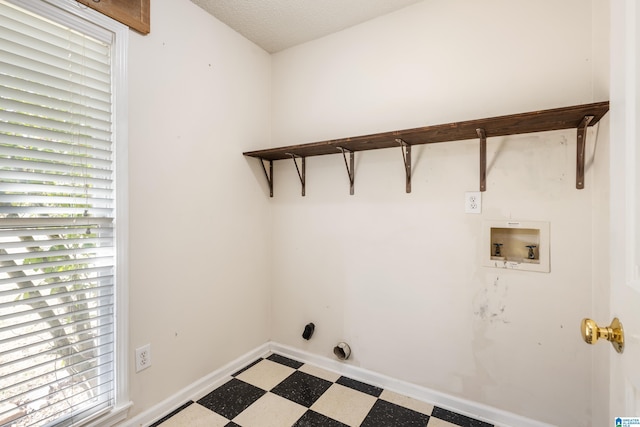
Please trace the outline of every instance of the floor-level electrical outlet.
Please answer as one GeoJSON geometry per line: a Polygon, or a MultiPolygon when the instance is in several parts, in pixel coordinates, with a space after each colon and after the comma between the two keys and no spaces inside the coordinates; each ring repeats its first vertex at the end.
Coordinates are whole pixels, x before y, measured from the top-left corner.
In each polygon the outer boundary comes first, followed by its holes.
{"type": "Polygon", "coordinates": [[[135,350],[136,372],[139,372],[151,366],[151,354],[150,343],[140,347],[135,350]]]}
{"type": "Polygon", "coordinates": [[[465,192],[465,213],[473,213],[480,214],[482,206],[481,192],[465,192]]]}

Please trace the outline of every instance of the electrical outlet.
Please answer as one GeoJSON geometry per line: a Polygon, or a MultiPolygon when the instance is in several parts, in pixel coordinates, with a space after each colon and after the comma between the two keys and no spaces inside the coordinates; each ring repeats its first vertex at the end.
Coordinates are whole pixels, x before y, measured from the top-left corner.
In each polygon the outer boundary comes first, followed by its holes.
{"type": "Polygon", "coordinates": [[[150,343],[140,347],[135,350],[136,372],[139,372],[151,366],[151,354],[150,343]]]}
{"type": "Polygon", "coordinates": [[[482,205],[481,192],[465,192],[465,213],[473,213],[480,214],[482,205]]]}

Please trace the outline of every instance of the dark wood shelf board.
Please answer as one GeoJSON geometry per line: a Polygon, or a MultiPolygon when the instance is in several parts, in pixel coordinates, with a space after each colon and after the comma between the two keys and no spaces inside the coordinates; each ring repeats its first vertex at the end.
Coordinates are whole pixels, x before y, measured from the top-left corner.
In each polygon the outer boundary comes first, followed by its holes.
{"type": "Polygon", "coordinates": [[[316,156],[330,154],[341,154],[340,147],[352,151],[360,151],[396,147],[400,146],[398,138],[410,145],[417,145],[474,139],[478,138],[477,129],[484,129],[487,138],[528,133],[578,128],[585,116],[594,116],[588,126],[594,126],[609,111],[609,101],[601,102],[525,113],[430,126],[368,135],[253,151],[243,153],[243,155],[271,161],[275,160],[290,159],[292,154],[302,157],[316,156]]]}

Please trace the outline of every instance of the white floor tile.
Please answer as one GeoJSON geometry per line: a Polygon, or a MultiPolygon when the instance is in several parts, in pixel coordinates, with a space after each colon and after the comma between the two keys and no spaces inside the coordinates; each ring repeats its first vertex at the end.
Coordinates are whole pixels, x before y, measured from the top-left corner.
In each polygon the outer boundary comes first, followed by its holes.
{"type": "Polygon", "coordinates": [[[307,408],[293,402],[271,393],[267,393],[234,419],[233,422],[243,427],[274,427],[291,426],[306,412],[307,408]]]}
{"type": "Polygon", "coordinates": [[[431,417],[427,423],[427,427],[459,427],[456,425],[440,419],[431,417]]]}
{"type": "Polygon", "coordinates": [[[192,404],[161,424],[160,427],[223,427],[227,425],[229,421],[225,418],[206,408],[196,403],[192,404]]]}
{"type": "Polygon", "coordinates": [[[353,427],[359,426],[373,406],[377,399],[370,395],[362,393],[339,384],[333,384],[310,408],[315,411],[353,427]]]}
{"type": "Polygon", "coordinates": [[[250,368],[238,375],[236,378],[245,382],[251,384],[264,390],[270,390],[294,372],[295,369],[266,359],[259,362],[250,368]]]}

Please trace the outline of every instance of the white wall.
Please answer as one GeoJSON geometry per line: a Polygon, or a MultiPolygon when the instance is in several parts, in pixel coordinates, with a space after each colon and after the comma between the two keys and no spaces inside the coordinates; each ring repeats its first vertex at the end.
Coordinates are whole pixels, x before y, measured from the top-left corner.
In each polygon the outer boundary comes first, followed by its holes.
{"type": "MultiPolygon", "coordinates": [[[[592,353],[580,339],[578,324],[592,309],[592,265],[599,251],[594,248],[594,231],[606,222],[606,208],[593,213],[593,206],[608,200],[593,180],[607,175],[606,160],[587,170],[586,190],[575,190],[575,130],[488,139],[488,186],[481,215],[463,214],[463,192],[478,189],[478,141],[428,145],[414,148],[413,192],[405,195],[400,149],[357,153],[355,195],[349,197],[347,175],[340,155],[307,158],[307,197],[301,197],[299,180],[292,162],[277,162],[273,208],[273,340],[330,357],[337,340],[350,342],[354,357],[349,363],[461,397],[557,425],[591,426],[592,353]],[[506,218],[547,221],[551,223],[551,274],[498,270],[480,266],[482,220],[506,218]],[[306,322],[316,323],[316,334],[309,343],[299,337],[306,322]]],[[[273,55],[272,145],[278,146],[607,100],[606,46],[593,42],[592,34],[607,30],[584,1],[429,0],[379,19],[273,55]]],[[[594,153],[595,131],[589,131],[589,152],[594,153]]]]}
{"type": "Polygon", "coordinates": [[[153,2],[151,35],[130,34],[130,192],[131,198],[130,349],[151,342],[154,366],[131,377],[132,417],[270,338],[329,357],[336,341],[346,339],[353,347],[353,364],[445,392],[557,425],[600,426],[589,405],[603,396],[596,391],[603,378],[587,374],[602,352],[586,349],[578,334],[577,323],[591,312],[605,316],[594,300],[608,291],[601,280],[608,266],[597,267],[606,245],[608,155],[605,118],[594,147],[595,131],[589,133],[589,153],[596,153],[595,165],[588,167],[586,190],[575,190],[575,130],[489,139],[489,178],[482,216],[463,214],[463,192],[477,189],[477,141],[414,147],[413,193],[406,195],[400,149],[356,154],[356,195],[348,196],[348,181],[341,156],[318,157],[307,159],[307,196],[303,198],[292,162],[276,162],[275,198],[269,200],[259,165],[240,155],[246,150],[571,105],[608,99],[606,25],[598,0],[586,7],[583,1],[431,0],[311,43],[276,54],[271,57],[186,0],[153,2]],[[495,270],[479,266],[481,220],[507,218],[551,221],[551,274],[495,270]],[[309,321],[316,322],[316,333],[309,343],[300,338],[303,326],[309,321]]]}
{"type": "Polygon", "coordinates": [[[130,349],[151,342],[152,367],[136,375],[131,358],[130,390],[134,405],[131,416],[143,411],[269,339],[270,216],[267,203],[255,173],[241,152],[269,142],[270,58],[268,54],[243,38],[187,0],[154,0],[151,9],[152,31],[147,37],[131,32],[129,62],[130,106],[130,349]]]}

